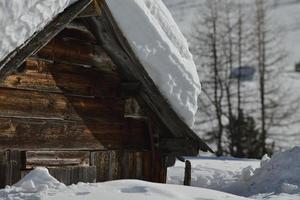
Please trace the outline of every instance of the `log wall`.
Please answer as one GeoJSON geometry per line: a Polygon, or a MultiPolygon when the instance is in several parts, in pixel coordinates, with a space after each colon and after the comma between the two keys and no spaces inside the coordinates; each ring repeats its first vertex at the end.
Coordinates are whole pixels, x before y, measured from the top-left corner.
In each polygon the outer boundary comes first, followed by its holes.
{"type": "Polygon", "coordinates": [[[100,46],[96,45],[93,37],[88,33],[73,29],[66,29],[36,54],[26,60],[17,73],[10,75],[0,83],[0,187],[13,184],[35,167],[42,166],[47,167],[52,175],[65,184],[71,184],[81,181],[85,182],[106,181],[124,178],[128,179],[132,178],[160,182],[165,182],[166,172],[164,157],[154,150],[154,144],[151,140],[147,118],[138,106],[131,99],[130,94],[136,92],[134,88],[124,90],[124,85],[116,67],[100,46]],[[130,92],[129,96],[123,93],[130,92]]]}

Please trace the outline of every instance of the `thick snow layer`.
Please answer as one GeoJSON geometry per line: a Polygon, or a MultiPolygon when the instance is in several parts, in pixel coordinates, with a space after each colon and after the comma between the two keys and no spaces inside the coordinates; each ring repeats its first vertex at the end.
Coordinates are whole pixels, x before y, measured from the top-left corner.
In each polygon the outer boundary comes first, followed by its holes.
{"type": "Polygon", "coordinates": [[[295,148],[288,150],[284,152],[275,154],[270,160],[263,160],[261,167],[256,169],[253,173],[253,176],[249,180],[245,180],[246,188],[245,188],[250,195],[260,193],[283,193],[294,194],[298,193],[300,198],[300,147],[295,147],[295,148]]]}
{"type": "Polygon", "coordinates": [[[20,0],[1,0],[0,5],[0,61],[11,52],[21,45],[37,31],[41,30],[44,26],[52,20],[58,13],[62,12],[65,8],[77,0],[28,0],[24,1],[20,0]]]}
{"type": "MultiPolygon", "coordinates": [[[[265,155],[261,161],[257,160],[238,159],[230,158],[211,158],[207,157],[191,158],[192,168],[192,186],[212,189],[250,198],[255,199],[286,200],[296,200],[300,199],[300,147],[295,147],[295,148],[273,155],[271,159],[265,155]]],[[[184,163],[177,162],[175,166],[168,169],[168,173],[167,182],[173,184],[182,184],[184,172],[184,163]]]]}
{"type": "Polygon", "coordinates": [[[171,15],[161,0],[108,0],[107,3],[115,19],[129,43],[131,47],[136,54],[150,76],[156,85],[180,117],[191,127],[194,122],[194,117],[197,110],[197,99],[201,89],[195,65],[191,54],[189,51],[187,42],[174,21],[171,15]]]}
{"type": "Polygon", "coordinates": [[[247,200],[247,198],[240,197],[233,195],[212,190],[190,187],[171,185],[151,183],[142,181],[132,180],[125,180],[102,183],[90,183],[92,184],[79,183],[76,185],[72,185],[67,187],[60,183],[52,177],[51,177],[46,169],[39,168],[29,173],[26,177],[14,186],[0,190],[0,200],[80,200],[93,200],[97,199],[114,200],[191,200],[247,200]]]}

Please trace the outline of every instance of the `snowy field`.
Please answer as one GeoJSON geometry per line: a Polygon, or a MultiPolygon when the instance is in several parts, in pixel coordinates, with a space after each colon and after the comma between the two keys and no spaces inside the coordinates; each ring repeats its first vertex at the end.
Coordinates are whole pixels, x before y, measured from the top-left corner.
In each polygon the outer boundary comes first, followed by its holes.
{"type": "Polygon", "coordinates": [[[281,153],[274,155],[271,159],[266,156],[261,160],[253,160],[226,158],[203,157],[195,158],[189,158],[192,163],[192,187],[181,186],[183,178],[184,168],[183,164],[179,162],[173,167],[168,170],[168,184],[158,184],[135,180],[123,180],[100,183],[79,183],[75,185],[66,186],[58,181],[49,174],[47,169],[43,168],[38,168],[34,170],[13,186],[8,186],[4,189],[0,190],[0,200],[93,200],[97,199],[118,200],[181,200],[239,200],[254,199],[263,200],[267,199],[274,200],[300,200],[300,146],[281,153]]]}

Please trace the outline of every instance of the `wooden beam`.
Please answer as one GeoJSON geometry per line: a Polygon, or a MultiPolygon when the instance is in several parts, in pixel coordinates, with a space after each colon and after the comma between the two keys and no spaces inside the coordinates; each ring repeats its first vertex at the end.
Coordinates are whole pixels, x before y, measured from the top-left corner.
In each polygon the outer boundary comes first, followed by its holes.
{"type": "Polygon", "coordinates": [[[209,151],[213,152],[183,121],[173,109],[163,96],[139,60],[135,55],[128,42],[119,28],[112,15],[107,5],[105,3],[101,17],[94,17],[85,20],[86,25],[92,32],[99,43],[101,43],[108,54],[120,69],[122,73],[127,79],[141,82],[142,88],[137,99],[146,103],[149,109],[153,111],[155,114],[174,136],[179,138],[188,137],[197,141],[197,147],[203,151],[209,151]]]}
{"type": "Polygon", "coordinates": [[[65,28],[68,23],[69,23],[83,10],[93,1],[91,0],[80,0],[75,3],[67,8],[61,13],[51,22],[42,30],[36,33],[27,40],[23,45],[19,47],[4,58],[0,63],[0,81],[4,79],[8,75],[14,72],[22,63],[26,58],[36,52],[45,45],[61,31],[65,28]]]}
{"type": "Polygon", "coordinates": [[[79,121],[83,120],[100,120],[115,121],[123,119],[124,111],[124,101],[117,98],[87,98],[79,96],[67,96],[63,94],[54,94],[43,92],[34,91],[3,88],[0,88],[0,116],[5,117],[15,117],[32,118],[55,119],[79,121]]]}
{"type": "Polygon", "coordinates": [[[89,166],[90,164],[90,152],[86,151],[27,151],[25,155],[26,155],[26,169],[31,169],[35,167],[41,166],[45,167],[64,166],[89,166]]]}
{"type": "Polygon", "coordinates": [[[84,10],[78,15],[79,18],[84,17],[100,16],[101,14],[101,5],[99,0],[93,0],[93,2],[84,10]]]}
{"type": "Polygon", "coordinates": [[[52,120],[20,118],[6,118],[0,117],[0,150],[10,149],[11,150],[31,150],[35,151],[68,150],[96,150],[119,149],[144,149],[148,147],[145,135],[145,126],[142,121],[126,122],[128,121],[118,122],[84,121],[52,120]]]}
{"type": "Polygon", "coordinates": [[[50,63],[38,60],[28,60],[24,63],[25,67],[22,73],[18,73],[7,76],[0,84],[0,87],[3,87],[24,90],[29,90],[42,92],[57,93],[63,94],[67,96],[83,96],[93,98],[97,97],[104,98],[115,98],[120,97],[120,78],[118,73],[94,68],[90,68],[59,63],[50,63]]]}
{"type": "Polygon", "coordinates": [[[188,140],[184,138],[180,139],[176,138],[161,138],[159,141],[159,149],[163,152],[167,153],[171,153],[176,156],[182,156],[197,155],[198,153],[198,147],[197,142],[192,140],[188,140]]]}

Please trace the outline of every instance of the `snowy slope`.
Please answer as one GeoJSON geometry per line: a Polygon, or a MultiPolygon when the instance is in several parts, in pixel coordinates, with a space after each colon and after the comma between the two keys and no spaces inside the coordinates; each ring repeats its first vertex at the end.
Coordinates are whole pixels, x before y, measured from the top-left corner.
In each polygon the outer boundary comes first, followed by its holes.
{"type": "Polygon", "coordinates": [[[41,30],[48,23],[59,13],[63,11],[67,7],[71,4],[77,0],[28,0],[24,1],[16,0],[1,0],[0,3],[0,61],[7,55],[12,51],[21,45],[37,31],[41,30]]]}
{"type": "MultiPolygon", "coordinates": [[[[294,64],[300,61],[300,11],[300,2],[297,0],[273,0],[274,3],[278,2],[278,7],[273,7],[272,13],[273,21],[277,23],[277,25],[285,29],[283,41],[283,44],[288,54],[284,64],[284,71],[281,75],[280,80],[275,80],[282,85],[282,89],[286,92],[285,96],[292,100],[299,99],[298,102],[300,102],[300,73],[294,72],[294,64]]],[[[192,33],[193,27],[201,6],[206,0],[164,0],[165,3],[182,31],[188,39],[192,33]]],[[[300,110],[294,114],[292,121],[299,121],[299,122],[283,127],[277,128],[271,136],[270,134],[270,139],[274,141],[278,150],[282,149],[286,149],[300,144],[300,110]]],[[[202,138],[203,134],[202,130],[209,129],[210,125],[208,122],[205,127],[197,127],[197,121],[202,121],[203,119],[201,113],[196,113],[196,122],[194,129],[202,138]]],[[[257,86],[254,84],[248,84],[248,90],[254,90],[257,86]]]]}
{"type": "Polygon", "coordinates": [[[136,54],[152,79],[156,85],[177,113],[188,125],[192,127],[194,122],[194,117],[197,110],[197,99],[200,92],[200,84],[193,58],[189,51],[187,42],[177,26],[168,10],[160,0],[108,0],[107,3],[114,17],[133,50],[136,54]]]}

